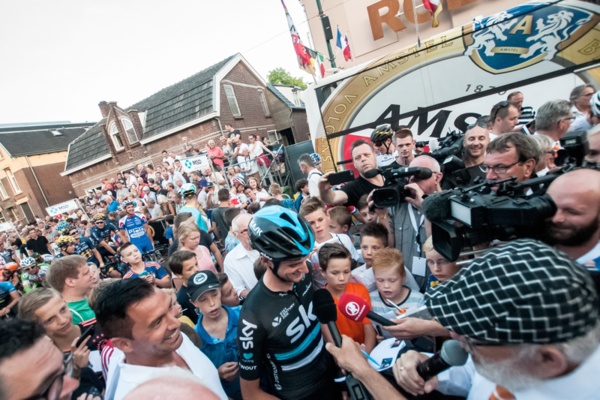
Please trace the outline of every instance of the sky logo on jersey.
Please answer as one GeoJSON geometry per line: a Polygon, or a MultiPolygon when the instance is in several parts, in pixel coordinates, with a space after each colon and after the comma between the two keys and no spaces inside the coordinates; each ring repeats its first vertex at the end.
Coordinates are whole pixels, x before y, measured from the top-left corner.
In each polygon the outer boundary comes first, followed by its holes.
{"type": "Polygon", "coordinates": [[[498,74],[526,68],[539,62],[552,60],[562,51],[589,31],[598,23],[598,17],[588,11],[565,4],[546,6],[540,7],[540,4],[524,4],[496,14],[473,23],[474,33],[465,36],[464,40],[466,49],[464,55],[469,57],[481,68],[493,74],[498,74]]]}
{"type": "Polygon", "coordinates": [[[312,314],[313,305],[311,301],[308,308],[308,314],[305,310],[303,305],[299,305],[299,310],[303,323],[299,323],[300,321],[300,317],[296,317],[289,325],[286,330],[286,334],[288,337],[292,337],[291,343],[293,343],[300,339],[304,333],[306,328],[310,328],[311,322],[316,320],[316,316],[312,314]]]}
{"type": "Polygon", "coordinates": [[[253,348],[253,338],[252,336],[254,331],[257,327],[258,326],[251,323],[250,323],[244,319],[242,321],[243,325],[244,323],[244,327],[242,330],[243,337],[240,337],[240,341],[242,341],[242,346],[244,350],[248,350],[253,348]]]}

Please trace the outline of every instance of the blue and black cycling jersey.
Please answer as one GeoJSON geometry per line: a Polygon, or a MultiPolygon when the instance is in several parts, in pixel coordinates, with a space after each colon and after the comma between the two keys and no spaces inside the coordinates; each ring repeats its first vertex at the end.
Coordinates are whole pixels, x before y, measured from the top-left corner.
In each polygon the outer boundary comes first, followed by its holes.
{"type": "Polygon", "coordinates": [[[11,293],[15,292],[16,290],[12,283],[7,281],[2,281],[4,282],[0,282],[0,309],[1,309],[7,306],[11,301],[11,293]]]}
{"type": "Polygon", "coordinates": [[[94,255],[93,251],[92,251],[95,247],[92,241],[88,237],[79,236],[80,243],[75,246],[75,254],[81,255],[81,256],[85,257],[88,262],[92,262],[98,265],[98,261],[94,255]]]}
{"type": "Polygon", "coordinates": [[[91,230],[90,236],[93,241],[94,247],[98,248],[101,241],[109,243],[111,239],[111,232],[118,232],[117,228],[111,223],[106,222],[104,228],[101,229],[96,226],[91,230]]]}
{"type": "Polygon", "coordinates": [[[294,290],[286,293],[269,291],[261,279],[249,294],[240,313],[237,337],[241,378],[250,381],[258,379],[262,376],[267,376],[278,398],[294,400],[304,398],[318,391],[327,384],[331,374],[328,373],[329,362],[318,320],[313,313],[313,293],[312,276],[310,271],[294,286],[294,290]]]}

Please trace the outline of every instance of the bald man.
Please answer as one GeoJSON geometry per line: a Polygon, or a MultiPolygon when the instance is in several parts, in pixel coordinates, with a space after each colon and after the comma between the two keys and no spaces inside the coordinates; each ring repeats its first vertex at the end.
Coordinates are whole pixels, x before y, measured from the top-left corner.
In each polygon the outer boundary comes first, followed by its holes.
{"type": "Polygon", "coordinates": [[[136,400],[140,399],[151,400],[219,400],[218,396],[196,379],[177,376],[166,375],[165,376],[150,380],[138,386],[127,395],[123,400],[136,400]]]}
{"type": "Polygon", "coordinates": [[[408,166],[428,168],[432,171],[432,176],[427,179],[417,180],[414,176],[410,178],[409,184],[404,187],[411,192],[405,201],[394,207],[389,208],[389,229],[395,240],[387,245],[394,246],[403,254],[406,268],[410,270],[421,289],[425,288],[429,273],[421,247],[427,238],[424,221],[424,216],[421,211],[423,196],[428,195],[441,190],[440,183],[443,177],[439,163],[433,158],[427,155],[417,156],[408,166]]]}
{"type": "Polygon", "coordinates": [[[593,261],[596,268],[600,267],[600,172],[588,169],[582,169],[567,173],[554,180],[547,190],[547,194],[553,199],[557,207],[557,213],[547,221],[546,242],[555,246],[559,250],[564,252],[579,263],[591,266],[593,261]]]}
{"type": "Polygon", "coordinates": [[[478,177],[485,179],[486,174],[480,167],[484,160],[486,149],[490,141],[488,129],[474,124],[465,133],[463,141],[464,151],[463,160],[465,168],[455,172],[451,175],[445,175],[441,186],[445,190],[456,188],[457,186],[464,187],[472,185],[474,180],[478,177]]]}

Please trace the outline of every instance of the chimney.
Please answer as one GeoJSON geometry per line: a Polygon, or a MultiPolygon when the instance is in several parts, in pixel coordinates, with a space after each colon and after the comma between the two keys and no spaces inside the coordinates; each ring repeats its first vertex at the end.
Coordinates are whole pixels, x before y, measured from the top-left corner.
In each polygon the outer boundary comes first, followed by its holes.
{"type": "Polygon", "coordinates": [[[102,118],[106,118],[108,116],[109,112],[109,106],[107,102],[105,101],[101,101],[98,105],[100,109],[102,116],[102,118]]]}

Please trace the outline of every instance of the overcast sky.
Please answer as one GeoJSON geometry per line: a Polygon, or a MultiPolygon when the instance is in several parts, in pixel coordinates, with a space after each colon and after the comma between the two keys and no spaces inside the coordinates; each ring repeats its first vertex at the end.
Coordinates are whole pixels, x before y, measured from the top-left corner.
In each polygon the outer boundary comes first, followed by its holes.
{"type": "MultiPolygon", "coordinates": [[[[100,1],[78,0],[2,0],[0,7],[0,124],[68,120],[73,122],[96,121],[101,118],[97,104],[101,101],[117,101],[121,107],[129,106],[187,77],[236,53],[240,52],[265,79],[271,69],[282,67],[309,83],[313,78],[298,68],[281,0],[104,0],[100,1]]],[[[308,25],[298,0],[287,0],[286,4],[306,45],[308,25]]]]}

